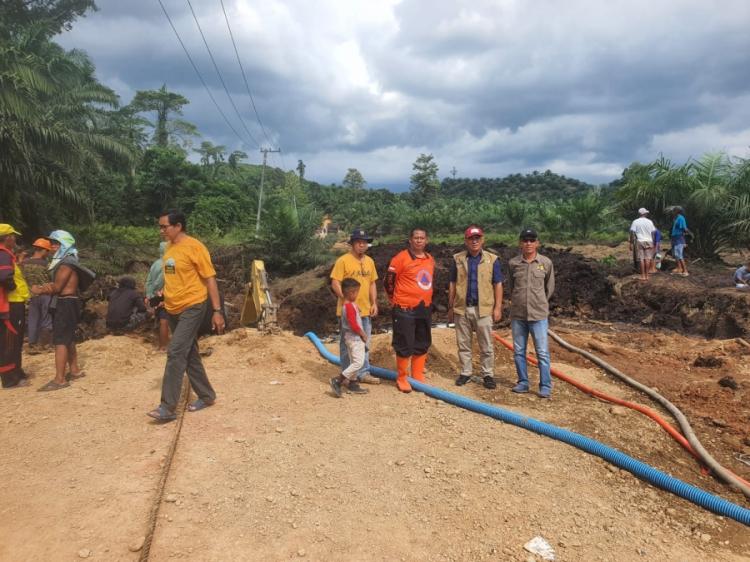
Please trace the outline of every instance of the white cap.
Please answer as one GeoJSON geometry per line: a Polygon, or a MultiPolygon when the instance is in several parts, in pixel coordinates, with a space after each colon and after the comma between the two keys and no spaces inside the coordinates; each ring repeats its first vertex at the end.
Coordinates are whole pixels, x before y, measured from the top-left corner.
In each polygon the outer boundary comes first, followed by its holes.
{"type": "Polygon", "coordinates": [[[638,211],[639,215],[644,215],[649,214],[649,211],[647,209],[642,207],[638,211]]]}

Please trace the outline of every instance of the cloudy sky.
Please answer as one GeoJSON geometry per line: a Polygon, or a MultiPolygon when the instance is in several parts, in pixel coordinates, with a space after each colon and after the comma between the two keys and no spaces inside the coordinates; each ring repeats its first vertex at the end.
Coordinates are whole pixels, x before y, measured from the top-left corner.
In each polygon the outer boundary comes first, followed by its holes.
{"type": "MultiPolygon", "coordinates": [[[[434,153],[443,178],[454,165],[462,177],[494,177],[545,169],[596,183],[614,180],[630,162],[652,160],[660,153],[680,162],[710,150],[750,158],[750,1],[732,0],[716,3],[703,0],[566,0],[315,0],[223,0],[260,118],[272,145],[282,146],[284,165],[290,169],[304,159],[308,178],[325,183],[342,181],[348,167],[357,167],[371,186],[407,186],[412,164],[420,152],[434,153]]],[[[235,113],[211,63],[186,0],[162,1],[219,105],[243,140],[239,139],[225,123],[197,77],[156,0],[97,0],[100,10],[87,16],[58,39],[64,46],[85,49],[96,64],[100,78],[128,103],[136,90],[159,88],[162,84],[192,100],[184,114],[211,141],[251,153],[251,162],[261,161],[257,143],[269,145],[254,115],[230,39],[219,0],[190,0],[244,124],[235,113]]]]}

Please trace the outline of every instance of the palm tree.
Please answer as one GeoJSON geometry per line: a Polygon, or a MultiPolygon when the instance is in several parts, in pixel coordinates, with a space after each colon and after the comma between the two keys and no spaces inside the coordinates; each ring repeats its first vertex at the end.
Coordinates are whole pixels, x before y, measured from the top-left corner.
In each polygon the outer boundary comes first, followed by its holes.
{"type": "Polygon", "coordinates": [[[130,105],[135,112],[156,112],[156,123],[150,124],[154,129],[154,143],[158,146],[165,147],[171,142],[179,141],[185,147],[190,145],[192,137],[198,134],[195,125],[184,120],[172,117],[182,115],[182,107],[190,103],[188,99],[181,95],[167,90],[165,84],[158,90],[145,90],[137,91],[130,105]]]}
{"type": "Polygon", "coordinates": [[[84,167],[102,167],[106,158],[128,161],[133,157],[132,151],[124,144],[103,133],[99,128],[104,107],[116,108],[118,99],[115,93],[98,82],[94,75],[94,68],[85,54],[79,51],[67,51],[47,39],[47,29],[42,25],[36,25],[14,35],[0,45],[0,184],[5,195],[0,211],[0,219],[21,224],[34,224],[36,219],[34,211],[40,199],[49,198],[69,206],[81,208],[85,207],[80,191],[76,187],[76,181],[84,167]]]}

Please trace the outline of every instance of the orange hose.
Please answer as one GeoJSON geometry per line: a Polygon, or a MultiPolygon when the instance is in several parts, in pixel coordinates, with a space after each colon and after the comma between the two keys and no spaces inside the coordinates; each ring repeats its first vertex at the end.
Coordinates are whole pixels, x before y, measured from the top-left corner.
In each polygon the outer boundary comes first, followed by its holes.
{"type": "MultiPolygon", "coordinates": [[[[699,456],[684,436],[655,411],[649,407],[617,398],[596,390],[581,383],[564,374],[555,368],[551,367],[551,374],[560,379],[570,384],[583,392],[603,400],[635,410],[647,416],[656,422],[660,426],[687,451],[695,458],[700,461],[699,456]]],[[[513,351],[513,345],[493,331],[493,337],[506,348],[513,351]]],[[[537,358],[527,355],[527,359],[534,365],[538,364],[537,358]]],[[[750,484],[738,475],[733,474],[737,479],[745,484],[750,484]]],[[[704,474],[708,472],[705,466],[701,465],[701,469],[704,474]]]]}

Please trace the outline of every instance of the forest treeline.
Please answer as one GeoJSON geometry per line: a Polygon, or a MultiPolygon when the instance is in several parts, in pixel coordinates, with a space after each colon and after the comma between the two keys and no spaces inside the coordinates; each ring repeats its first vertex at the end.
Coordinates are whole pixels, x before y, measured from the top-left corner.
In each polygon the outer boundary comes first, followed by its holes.
{"type": "Polygon", "coordinates": [[[242,244],[281,272],[325,261],[326,241],[313,236],[326,215],[344,231],[359,225],[378,236],[401,235],[418,223],[436,234],[454,234],[473,221],[496,233],[511,233],[531,224],[548,239],[567,240],[622,236],[637,208],[646,205],[663,228],[667,227],[667,207],[684,205],[700,255],[715,256],[722,249],[750,244],[750,167],[748,161],[714,153],[678,166],[662,158],[647,164],[632,163],[616,182],[598,187],[548,171],[480,179],[458,177],[455,167],[441,178],[439,164],[431,154],[416,154],[408,193],[395,193],[386,189],[368,189],[366,178],[354,167],[342,172],[341,185],[321,185],[305,177],[306,165],[300,160],[293,171],[247,163],[258,154],[210,142],[182,114],[190,99],[162,84],[123,100],[97,78],[94,64],[85,52],[63,49],[54,38],[95,7],[93,0],[6,0],[0,4],[0,222],[11,222],[31,237],[67,225],[84,242],[117,262],[124,262],[140,252],[154,253],[159,240],[154,218],[165,208],[177,207],[188,213],[191,229],[216,244],[242,244]],[[265,186],[259,224],[257,220],[262,174],[265,186]]]}

